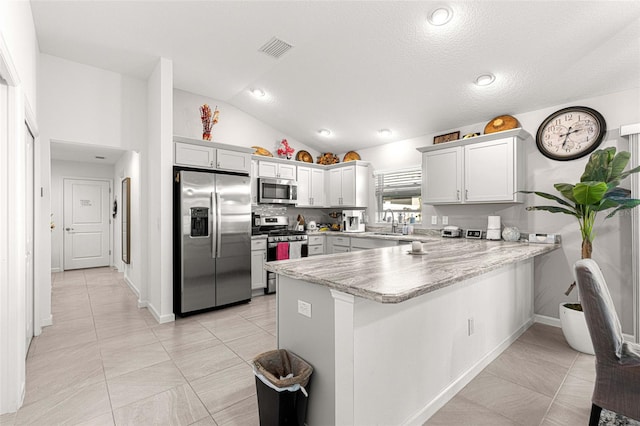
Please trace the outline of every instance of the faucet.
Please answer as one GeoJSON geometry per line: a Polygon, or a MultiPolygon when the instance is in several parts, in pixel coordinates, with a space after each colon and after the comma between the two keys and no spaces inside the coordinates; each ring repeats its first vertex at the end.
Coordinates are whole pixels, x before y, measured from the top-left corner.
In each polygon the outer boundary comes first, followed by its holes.
{"type": "Polygon", "coordinates": [[[384,215],[383,220],[386,220],[387,214],[387,212],[390,212],[392,221],[391,224],[391,231],[392,233],[396,233],[396,228],[397,226],[395,222],[394,213],[392,209],[387,209],[384,211],[384,215]]]}

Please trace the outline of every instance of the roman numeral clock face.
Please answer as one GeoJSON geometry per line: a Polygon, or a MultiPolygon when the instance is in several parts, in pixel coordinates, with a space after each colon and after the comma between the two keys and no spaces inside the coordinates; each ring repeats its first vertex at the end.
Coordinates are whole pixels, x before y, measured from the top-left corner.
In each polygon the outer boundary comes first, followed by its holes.
{"type": "Polygon", "coordinates": [[[555,112],[545,119],[539,128],[536,137],[536,144],[541,153],[551,159],[563,161],[576,159],[588,155],[598,147],[604,138],[606,131],[606,122],[600,113],[588,107],[568,107],[555,112]]]}

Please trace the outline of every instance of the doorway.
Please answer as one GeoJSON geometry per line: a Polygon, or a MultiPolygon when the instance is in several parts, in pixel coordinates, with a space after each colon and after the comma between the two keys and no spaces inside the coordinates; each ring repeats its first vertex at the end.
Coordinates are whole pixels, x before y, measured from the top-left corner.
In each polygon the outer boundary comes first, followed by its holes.
{"type": "Polygon", "coordinates": [[[26,294],[25,298],[26,332],[25,359],[32,339],[34,335],[34,318],[35,306],[34,301],[35,297],[34,280],[34,230],[35,223],[34,218],[34,152],[35,138],[28,125],[25,121],[25,158],[26,162],[25,173],[25,228],[26,245],[25,268],[25,288],[26,294]]]}
{"type": "Polygon", "coordinates": [[[110,221],[109,216],[110,210],[109,203],[112,183],[108,180],[71,179],[65,178],[63,188],[63,234],[64,270],[110,266],[110,221]]]}

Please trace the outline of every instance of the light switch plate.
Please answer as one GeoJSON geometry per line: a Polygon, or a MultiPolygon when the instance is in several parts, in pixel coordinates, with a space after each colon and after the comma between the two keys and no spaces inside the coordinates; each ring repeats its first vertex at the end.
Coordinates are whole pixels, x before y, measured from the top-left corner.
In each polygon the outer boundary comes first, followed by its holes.
{"type": "Polygon", "coordinates": [[[310,303],[300,300],[298,300],[298,313],[309,318],[311,318],[311,310],[312,306],[310,303]]]}
{"type": "Polygon", "coordinates": [[[448,216],[442,216],[442,224],[444,225],[448,225],[449,221],[448,223],[448,216]]]}
{"type": "Polygon", "coordinates": [[[431,224],[433,225],[437,225],[438,221],[438,217],[437,215],[433,215],[432,217],[431,215],[431,224]]]}

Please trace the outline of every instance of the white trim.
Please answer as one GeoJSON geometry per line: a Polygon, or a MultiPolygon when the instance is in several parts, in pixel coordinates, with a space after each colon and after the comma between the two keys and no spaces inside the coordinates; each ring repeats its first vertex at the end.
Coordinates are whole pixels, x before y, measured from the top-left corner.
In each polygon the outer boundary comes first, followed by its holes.
{"type": "Polygon", "coordinates": [[[162,324],[175,321],[175,316],[173,313],[162,316],[158,314],[157,310],[155,308],[152,304],[147,304],[147,306],[146,307],[159,324],[162,324]]]}
{"type": "MultiPolygon", "coordinates": [[[[631,210],[632,260],[632,280],[633,302],[633,332],[636,337],[631,340],[640,343],[640,210],[637,208],[631,210]]],[[[627,137],[629,141],[629,150],[631,154],[630,168],[640,166],[640,123],[636,123],[619,127],[621,136],[627,137]]],[[[640,198],[640,174],[637,173],[630,176],[632,195],[633,198],[640,198]]]]}
{"type": "Polygon", "coordinates": [[[17,72],[17,70],[10,55],[8,46],[6,44],[3,36],[0,31],[0,76],[6,81],[8,86],[18,86],[21,82],[17,72]]]}
{"type": "Polygon", "coordinates": [[[335,358],[334,362],[335,400],[335,413],[334,424],[341,425],[353,425],[355,420],[354,405],[355,380],[354,375],[355,371],[354,364],[355,353],[354,338],[354,328],[355,314],[354,310],[355,296],[331,289],[330,293],[334,300],[334,320],[335,358]]]}
{"type": "Polygon", "coordinates": [[[58,267],[54,268],[51,268],[51,273],[57,273],[62,272],[62,269],[58,267]]]}
{"type": "Polygon", "coordinates": [[[46,318],[41,319],[40,324],[41,327],[45,327],[53,325],[53,317],[54,316],[50,315],[46,318]]]}
{"type": "Polygon", "coordinates": [[[561,327],[561,323],[559,318],[550,317],[542,315],[536,314],[534,316],[534,323],[539,323],[543,324],[560,328],[561,327]]]}

